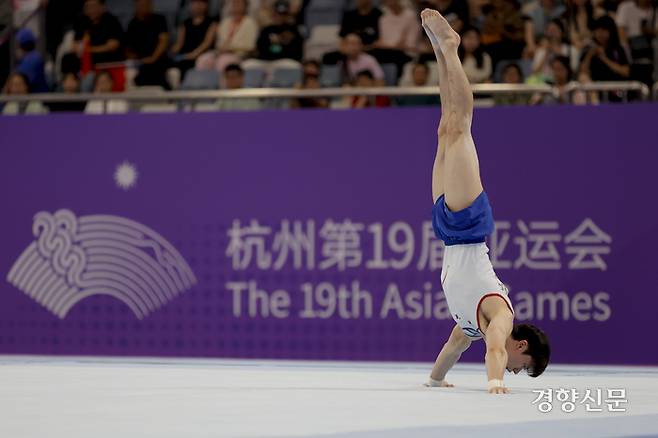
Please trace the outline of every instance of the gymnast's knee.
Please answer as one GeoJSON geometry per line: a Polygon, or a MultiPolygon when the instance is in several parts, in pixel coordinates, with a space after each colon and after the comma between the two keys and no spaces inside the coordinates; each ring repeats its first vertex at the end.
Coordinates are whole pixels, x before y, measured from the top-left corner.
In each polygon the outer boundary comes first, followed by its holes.
{"type": "Polygon", "coordinates": [[[446,143],[450,146],[461,143],[459,140],[470,134],[471,126],[471,121],[469,117],[459,116],[455,113],[450,114],[448,122],[446,123],[444,135],[447,141],[446,143]]]}

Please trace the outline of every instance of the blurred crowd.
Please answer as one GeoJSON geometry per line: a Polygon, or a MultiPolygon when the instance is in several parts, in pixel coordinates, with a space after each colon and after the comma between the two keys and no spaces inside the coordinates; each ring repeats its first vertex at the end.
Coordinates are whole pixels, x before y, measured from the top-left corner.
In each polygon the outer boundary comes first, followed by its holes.
{"type": "MultiPolygon", "coordinates": [[[[13,36],[16,49],[14,69],[2,78],[4,94],[20,94],[50,92],[75,93],[82,91],[104,93],[136,88],[155,90],[186,89],[233,89],[268,86],[306,89],[333,86],[371,87],[385,85],[422,86],[436,84],[437,70],[433,51],[419,23],[419,11],[426,7],[439,9],[463,39],[458,53],[471,83],[550,84],[562,91],[550,97],[517,95],[496,99],[498,104],[563,103],[583,98],[566,92],[569,82],[637,80],[652,85],[656,60],[657,4],[652,0],[215,0],[40,0],[46,22],[40,35],[28,27],[17,30],[13,36]]],[[[354,107],[437,104],[435,96],[418,96],[399,98],[353,96],[338,103],[322,98],[297,99],[290,104],[294,107],[354,107]]],[[[54,111],[125,112],[127,104],[118,99],[110,102],[76,102],[42,105],[36,102],[4,105],[3,113],[54,111]]],[[[256,109],[261,102],[253,99],[224,100],[213,104],[224,109],[256,109]]],[[[605,99],[621,99],[614,92],[605,99]]]]}

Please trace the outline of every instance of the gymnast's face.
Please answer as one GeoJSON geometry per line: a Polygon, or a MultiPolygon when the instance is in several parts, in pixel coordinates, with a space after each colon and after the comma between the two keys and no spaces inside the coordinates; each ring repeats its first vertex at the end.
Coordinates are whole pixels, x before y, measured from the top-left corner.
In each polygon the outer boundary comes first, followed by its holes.
{"type": "Polygon", "coordinates": [[[532,364],[532,358],[529,354],[524,354],[528,347],[528,344],[526,340],[521,340],[519,341],[515,340],[510,336],[507,341],[505,347],[508,355],[508,359],[506,367],[507,371],[516,374],[523,370],[528,370],[532,364]]]}

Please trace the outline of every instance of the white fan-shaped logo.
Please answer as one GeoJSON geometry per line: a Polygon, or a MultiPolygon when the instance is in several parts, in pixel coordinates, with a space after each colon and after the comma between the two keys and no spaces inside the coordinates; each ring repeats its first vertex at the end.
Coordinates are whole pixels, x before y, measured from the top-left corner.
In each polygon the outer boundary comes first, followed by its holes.
{"type": "Polygon", "coordinates": [[[156,232],[137,222],[117,216],[97,215],[77,217],[70,210],[59,210],[54,215],[47,212],[40,212],[35,215],[33,225],[34,242],[29,245],[16,261],[8,273],[7,280],[63,320],[75,303],[94,295],[108,295],[120,300],[130,308],[138,319],[143,318],[198,282],[190,267],[173,246],[156,232]]]}
{"type": "Polygon", "coordinates": [[[134,164],[127,162],[123,162],[116,168],[114,176],[115,182],[119,188],[126,190],[133,188],[136,184],[138,176],[138,172],[134,164]]]}

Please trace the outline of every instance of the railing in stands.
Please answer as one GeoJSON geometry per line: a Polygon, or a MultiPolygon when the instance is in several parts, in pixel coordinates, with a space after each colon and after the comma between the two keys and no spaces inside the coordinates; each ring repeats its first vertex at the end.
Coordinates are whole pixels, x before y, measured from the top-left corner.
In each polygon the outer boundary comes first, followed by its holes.
{"type": "MultiPolygon", "coordinates": [[[[428,87],[389,87],[355,88],[289,89],[273,88],[260,88],[233,90],[173,91],[150,91],[134,90],[121,93],[108,93],[104,94],[86,93],[71,94],[59,93],[51,93],[20,95],[0,95],[0,103],[37,101],[45,103],[58,102],[105,101],[120,99],[130,102],[190,102],[215,99],[256,98],[295,98],[365,96],[414,96],[435,95],[439,93],[439,86],[428,87]]],[[[631,92],[636,92],[642,100],[649,100],[652,92],[647,85],[639,82],[608,82],[582,83],[573,82],[566,86],[567,93],[584,92],[603,92],[616,91],[624,93],[625,98],[631,92]]],[[[476,84],[471,87],[476,96],[516,95],[520,94],[525,95],[539,94],[544,95],[557,95],[559,90],[548,85],[476,84]]],[[[658,89],[654,87],[654,95],[658,89]]]]}
{"type": "Polygon", "coordinates": [[[636,81],[631,81],[619,82],[611,81],[609,82],[599,82],[583,83],[573,82],[567,86],[567,90],[572,96],[576,92],[583,92],[587,94],[594,92],[602,92],[603,100],[607,102],[607,96],[605,92],[623,92],[623,101],[628,101],[628,92],[637,92],[642,100],[649,100],[651,97],[651,90],[646,84],[636,81]]]}

